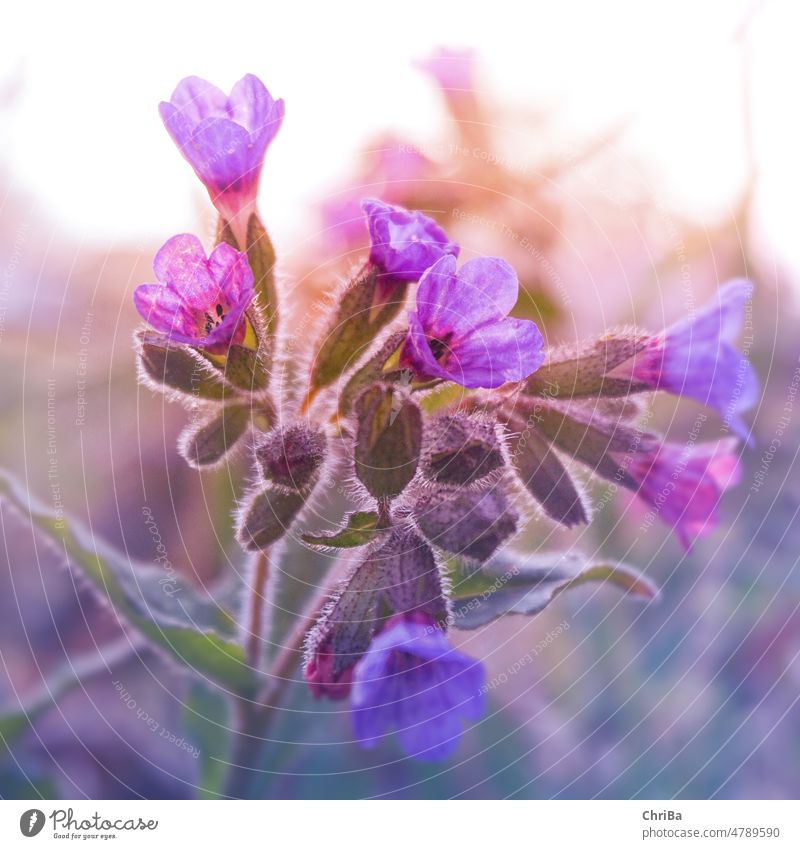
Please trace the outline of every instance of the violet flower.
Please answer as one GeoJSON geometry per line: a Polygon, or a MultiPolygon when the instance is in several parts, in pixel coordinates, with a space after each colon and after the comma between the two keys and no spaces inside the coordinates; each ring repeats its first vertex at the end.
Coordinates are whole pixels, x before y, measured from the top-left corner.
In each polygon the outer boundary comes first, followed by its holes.
{"type": "Polygon", "coordinates": [[[449,380],[466,387],[494,388],[510,381],[520,381],[535,371],[544,361],[542,336],[534,322],[507,317],[518,297],[518,282],[516,274],[509,264],[498,258],[479,258],[467,261],[457,273],[455,256],[444,256],[422,275],[416,296],[416,311],[409,313],[409,332],[401,354],[402,364],[411,366],[419,376],[449,380]]]}
{"type": "Polygon", "coordinates": [[[738,441],[733,437],[717,442],[688,445],[665,443],[653,450],[631,454],[627,464],[623,461],[623,466],[634,483],[638,485],[637,494],[661,520],[673,527],[681,543],[688,552],[695,540],[712,532],[719,522],[717,509],[723,492],[739,482],[741,472],[738,458],[734,453],[738,441]]]}
{"type": "Polygon", "coordinates": [[[367,652],[355,667],[352,685],[352,719],[356,736],[360,744],[368,749],[375,746],[384,735],[395,727],[401,747],[408,756],[424,760],[436,760],[446,757],[455,750],[462,734],[464,720],[478,721],[484,710],[483,692],[484,670],[479,662],[453,649],[443,632],[423,616],[412,617],[394,616],[373,640],[367,652]]]}
{"type": "Polygon", "coordinates": [[[475,87],[474,78],[476,58],[474,49],[455,49],[444,47],[437,47],[427,58],[416,63],[417,67],[431,75],[445,92],[458,91],[471,91],[475,87]]]}
{"type": "Polygon", "coordinates": [[[259,79],[249,73],[234,85],[229,96],[210,83],[197,77],[188,77],[178,84],[170,101],[161,103],[159,109],[163,121],[173,140],[205,186],[214,205],[226,220],[232,221],[242,212],[249,213],[254,206],[261,172],[266,151],[279,129],[284,116],[284,104],[282,100],[275,101],[259,79]]]}
{"type": "Polygon", "coordinates": [[[418,211],[410,211],[402,207],[391,205],[375,199],[364,199],[361,205],[366,217],[371,243],[369,261],[395,282],[416,282],[429,267],[442,257],[448,255],[457,256],[460,249],[457,244],[449,240],[444,230],[431,218],[418,211]]]}
{"type": "Polygon", "coordinates": [[[655,388],[691,398],[715,409],[731,429],[744,440],[749,441],[749,428],[739,414],[753,405],[758,399],[759,383],[749,360],[736,349],[734,342],[742,327],[744,305],[752,294],[752,284],[743,278],[729,282],[719,290],[715,301],[700,310],[695,317],[678,322],[653,339],[633,363],[632,378],[655,388]]]}
{"type": "Polygon", "coordinates": [[[141,316],[154,328],[169,337],[170,341],[203,348],[211,353],[225,353],[232,344],[241,344],[246,334],[245,311],[252,302],[254,279],[246,256],[225,243],[218,244],[207,258],[199,239],[189,233],[170,238],[155,256],[153,267],[158,283],[146,283],[137,287],[134,293],[134,302],[141,316]]]}

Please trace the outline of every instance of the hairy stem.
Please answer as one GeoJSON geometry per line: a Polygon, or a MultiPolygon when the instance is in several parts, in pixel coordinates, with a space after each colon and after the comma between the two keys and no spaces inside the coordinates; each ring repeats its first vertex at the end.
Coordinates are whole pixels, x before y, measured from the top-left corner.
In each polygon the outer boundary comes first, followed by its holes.
{"type": "Polygon", "coordinates": [[[292,680],[291,675],[301,659],[306,635],[316,621],[327,601],[335,579],[338,575],[338,569],[332,568],[328,580],[319,587],[316,594],[298,620],[287,640],[277,653],[269,671],[269,680],[257,699],[239,698],[236,703],[236,743],[232,755],[225,787],[225,795],[235,798],[250,798],[253,791],[254,780],[261,772],[259,766],[264,748],[269,741],[266,735],[269,728],[276,719],[280,705],[292,680]]]}
{"type": "Polygon", "coordinates": [[[263,623],[266,587],[269,573],[269,553],[267,549],[258,553],[256,557],[250,599],[246,643],[246,655],[248,664],[257,672],[259,667],[262,652],[263,636],[261,632],[263,623]]]}

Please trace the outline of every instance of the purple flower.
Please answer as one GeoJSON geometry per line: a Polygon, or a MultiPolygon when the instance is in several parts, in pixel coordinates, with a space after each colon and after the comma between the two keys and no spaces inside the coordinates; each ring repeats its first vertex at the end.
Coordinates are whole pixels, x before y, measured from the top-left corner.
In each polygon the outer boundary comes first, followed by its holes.
{"type": "Polygon", "coordinates": [[[409,313],[409,333],[404,345],[401,360],[422,376],[453,381],[467,387],[493,388],[510,381],[522,380],[539,368],[544,359],[542,336],[534,322],[506,317],[517,301],[518,283],[516,274],[509,264],[499,258],[481,258],[470,260],[456,273],[456,257],[446,256],[436,262],[421,278],[416,296],[416,311],[409,313]]]}
{"type": "Polygon", "coordinates": [[[225,353],[231,345],[242,343],[246,333],[245,311],[252,301],[254,278],[245,255],[224,243],[219,244],[207,258],[199,239],[188,233],[170,238],[155,256],[153,267],[158,283],[146,283],[137,287],[134,294],[135,305],[142,317],[155,329],[169,336],[171,341],[204,348],[211,353],[225,353]]]}
{"type": "Polygon", "coordinates": [[[179,83],[169,102],[162,102],[159,108],[162,119],[173,140],[206,187],[213,203],[224,218],[230,222],[242,211],[248,211],[254,204],[266,150],[279,130],[284,114],[283,100],[275,101],[260,80],[252,75],[247,75],[235,84],[229,97],[211,83],[196,77],[188,77],[179,83]]]}
{"type": "Polygon", "coordinates": [[[396,282],[416,282],[428,268],[445,255],[458,256],[459,246],[448,240],[446,233],[434,220],[418,211],[411,211],[373,199],[364,199],[361,206],[366,216],[371,242],[369,261],[396,282]]]}
{"type": "Polygon", "coordinates": [[[424,617],[395,616],[373,640],[367,652],[355,667],[352,688],[352,718],[356,736],[362,747],[371,748],[392,728],[396,729],[400,745],[408,756],[424,760],[447,758],[456,748],[462,733],[464,720],[478,721],[484,710],[483,686],[485,673],[479,662],[453,649],[443,632],[424,617]]]}
{"type": "Polygon", "coordinates": [[[718,442],[688,445],[665,443],[652,450],[628,455],[633,459],[621,461],[623,466],[634,483],[638,486],[637,495],[648,504],[660,519],[672,526],[685,549],[689,550],[696,539],[712,532],[719,522],[717,509],[722,493],[739,482],[740,476],[739,460],[734,452],[737,442],[733,437],[718,442]]]}
{"type": "Polygon", "coordinates": [[[758,399],[759,387],[757,378],[748,359],[737,350],[734,343],[742,325],[744,304],[752,296],[752,285],[748,280],[739,279],[730,282],[720,289],[714,302],[704,308],[692,319],[680,321],[653,339],[635,361],[632,374],[634,379],[664,391],[689,397],[717,410],[727,425],[744,440],[749,441],[749,429],[739,414],[753,405],[758,399]]]}
{"type": "Polygon", "coordinates": [[[473,49],[453,49],[439,46],[427,59],[417,62],[417,66],[431,75],[437,82],[441,88],[447,92],[456,90],[461,91],[474,89],[475,53],[473,49]]]}

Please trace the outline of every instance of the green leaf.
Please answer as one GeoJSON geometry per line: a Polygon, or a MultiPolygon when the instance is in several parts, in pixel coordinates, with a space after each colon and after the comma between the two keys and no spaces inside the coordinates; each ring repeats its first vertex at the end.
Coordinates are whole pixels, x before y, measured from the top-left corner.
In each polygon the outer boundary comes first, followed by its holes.
{"type": "Polygon", "coordinates": [[[180,447],[182,455],[191,466],[198,468],[207,468],[215,466],[220,463],[246,432],[250,418],[250,411],[248,406],[228,406],[219,411],[213,413],[210,418],[198,425],[190,425],[181,437],[180,447]]]}
{"type": "Polygon", "coordinates": [[[302,539],[308,544],[333,548],[351,548],[365,545],[373,540],[377,534],[384,532],[389,529],[379,527],[380,520],[378,513],[370,511],[358,511],[346,515],[344,526],[338,531],[331,533],[303,534],[302,539]]]}
{"type": "Polygon", "coordinates": [[[574,552],[532,555],[527,558],[520,554],[504,552],[489,563],[478,569],[471,568],[455,558],[449,564],[450,578],[452,585],[454,627],[467,630],[478,628],[507,613],[533,615],[542,611],[563,591],[591,582],[609,583],[621,590],[647,601],[657,598],[658,590],[653,583],[634,568],[624,564],[602,563],[589,563],[582,554],[574,552]]]}
{"type": "Polygon", "coordinates": [[[305,502],[307,494],[272,485],[268,485],[262,490],[255,493],[244,507],[238,535],[240,545],[248,551],[264,550],[285,535],[305,502]]]}
{"type": "Polygon", "coordinates": [[[131,561],[127,556],[98,539],[78,522],[62,517],[28,496],[23,486],[5,471],[0,470],[0,498],[29,520],[33,530],[53,545],[75,572],[84,577],[102,598],[108,601],[119,616],[152,645],[195,672],[209,677],[232,690],[249,693],[255,684],[242,647],[226,638],[234,630],[229,614],[203,593],[177,574],[169,562],[164,569],[149,564],[131,561]]]}
{"type": "Polygon", "coordinates": [[[254,276],[254,287],[257,298],[257,305],[263,320],[266,332],[271,335],[275,334],[278,318],[278,302],[274,269],[275,271],[276,256],[274,248],[266,230],[257,214],[252,214],[249,220],[247,234],[247,257],[254,276]]]}
{"type": "Polygon", "coordinates": [[[87,681],[96,674],[107,672],[109,668],[126,659],[137,651],[137,646],[129,637],[123,637],[98,651],[72,658],[55,671],[48,673],[45,683],[35,692],[25,697],[20,705],[0,714],[0,742],[8,747],[31,726],[34,721],[76,686],[87,681]]]}
{"type": "Polygon", "coordinates": [[[184,705],[184,718],[187,734],[196,749],[200,763],[200,799],[218,798],[222,793],[230,747],[230,704],[228,699],[220,692],[201,680],[192,685],[184,705]]]}
{"type": "Polygon", "coordinates": [[[226,393],[227,386],[222,382],[221,377],[205,359],[195,354],[189,348],[173,346],[154,334],[143,333],[138,338],[139,361],[143,371],[153,384],[175,390],[189,398],[197,400],[221,400],[226,393]]]}
{"type": "Polygon", "coordinates": [[[321,345],[315,356],[310,383],[311,388],[315,391],[328,385],[346,371],[356,366],[378,334],[399,312],[405,301],[407,284],[398,281],[389,292],[382,292],[380,277],[377,269],[368,262],[336,300],[338,304],[334,318],[323,334],[321,345]]]}

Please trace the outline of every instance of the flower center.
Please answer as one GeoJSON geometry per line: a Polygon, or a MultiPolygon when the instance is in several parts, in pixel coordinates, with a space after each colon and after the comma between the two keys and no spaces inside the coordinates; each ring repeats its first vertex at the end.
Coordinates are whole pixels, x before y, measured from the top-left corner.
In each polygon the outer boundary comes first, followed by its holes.
{"type": "Polygon", "coordinates": [[[222,323],[225,317],[225,313],[221,304],[216,303],[214,315],[209,312],[204,312],[205,326],[205,333],[209,334],[222,323]]]}
{"type": "Polygon", "coordinates": [[[428,345],[435,359],[439,362],[445,357],[449,349],[449,344],[453,334],[451,332],[446,334],[443,338],[432,337],[428,337],[428,345]]]}

